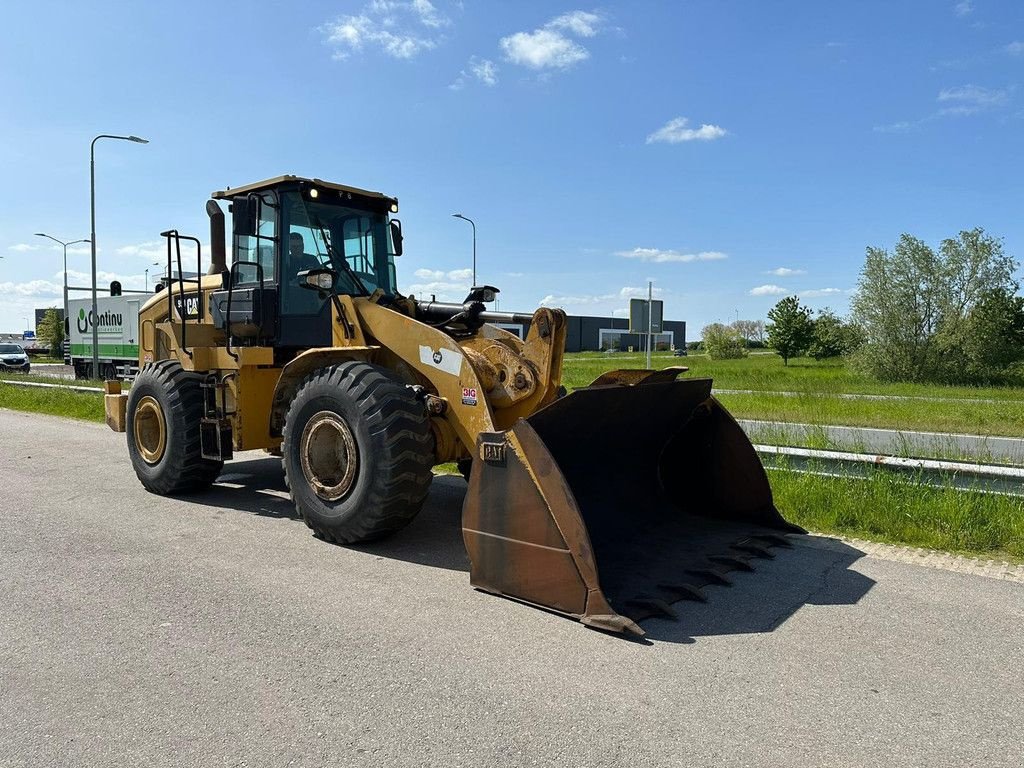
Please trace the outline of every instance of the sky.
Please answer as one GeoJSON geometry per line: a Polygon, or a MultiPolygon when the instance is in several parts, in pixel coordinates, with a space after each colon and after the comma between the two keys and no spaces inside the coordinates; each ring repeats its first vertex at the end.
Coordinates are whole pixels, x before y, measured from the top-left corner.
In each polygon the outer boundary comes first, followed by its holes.
{"type": "MultiPolygon", "coordinates": [[[[1008,254],[1024,258],[1024,3],[1017,0],[938,0],[855,2],[682,0],[587,3],[463,0],[309,0],[305,2],[41,2],[7,4],[0,33],[0,332],[21,331],[34,308],[61,305],[62,249],[34,232],[69,240],[89,237],[89,143],[100,133],[145,136],[149,145],[102,139],[96,146],[97,245],[100,280],[142,289],[166,258],[159,232],[171,228],[209,240],[205,204],[210,192],[290,172],[379,191],[398,197],[406,252],[397,261],[401,291],[460,302],[471,284],[472,228],[450,214],[461,212],[477,225],[477,283],[499,287],[501,310],[528,311],[542,304],[585,315],[621,315],[652,280],[667,319],[687,320],[691,340],[707,323],[760,318],[782,297],[797,294],[806,305],[846,313],[868,246],[891,247],[904,231],[933,244],[977,225],[1003,239],[1008,254]]],[[[89,284],[89,246],[68,248],[69,281],[89,284]]]]}

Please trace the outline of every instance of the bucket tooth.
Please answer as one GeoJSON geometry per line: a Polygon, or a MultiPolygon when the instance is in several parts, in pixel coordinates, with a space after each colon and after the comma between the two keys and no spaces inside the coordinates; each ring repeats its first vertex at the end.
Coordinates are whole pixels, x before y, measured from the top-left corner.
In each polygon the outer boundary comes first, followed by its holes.
{"type": "Polygon", "coordinates": [[[660,598],[652,597],[638,597],[626,601],[627,605],[649,610],[653,614],[662,616],[673,619],[678,619],[678,615],[666,601],[660,598]]]}
{"type": "Polygon", "coordinates": [[[734,543],[731,545],[732,549],[741,551],[758,558],[767,559],[774,559],[775,556],[768,547],[760,545],[749,540],[734,543]]]}
{"type": "Polygon", "coordinates": [[[688,569],[685,573],[702,578],[708,583],[713,583],[725,586],[731,586],[734,582],[720,571],[712,568],[698,568],[696,569],[688,569]]]}
{"type": "Polygon", "coordinates": [[[784,536],[773,534],[758,534],[749,538],[754,539],[764,542],[770,546],[776,546],[784,548],[792,548],[793,544],[784,536]]]}
{"type": "Polygon", "coordinates": [[[685,583],[659,583],[659,588],[672,594],[676,599],[703,602],[707,602],[707,597],[703,590],[691,584],[685,583]]]}
{"type": "Polygon", "coordinates": [[[728,566],[733,569],[750,572],[754,570],[753,566],[745,559],[739,557],[727,555],[712,555],[707,558],[711,561],[719,564],[728,566]]]}

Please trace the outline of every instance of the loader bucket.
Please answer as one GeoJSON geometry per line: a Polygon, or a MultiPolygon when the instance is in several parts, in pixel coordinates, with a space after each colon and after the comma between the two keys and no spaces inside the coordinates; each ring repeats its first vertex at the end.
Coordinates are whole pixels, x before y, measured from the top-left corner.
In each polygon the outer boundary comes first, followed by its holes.
{"type": "Polygon", "coordinates": [[[782,534],[803,530],[785,521],[774,506],[766,472],[745,433],[711,394],[711,379],[674,380],[679,370],[614,372],[517,422],[507,431],[480,435],[463,512],[463,534],[471,562],[471,582],[475,587],[568,614],[589,625],[611,631],[644,634],[636,622],[655,615],[675,616],[671,603],[682,599],[705,600],[704,585],[729,583],[728,571],[751,569],[751,557],[772,557],[771,546],[789,546],[782,534]]]}

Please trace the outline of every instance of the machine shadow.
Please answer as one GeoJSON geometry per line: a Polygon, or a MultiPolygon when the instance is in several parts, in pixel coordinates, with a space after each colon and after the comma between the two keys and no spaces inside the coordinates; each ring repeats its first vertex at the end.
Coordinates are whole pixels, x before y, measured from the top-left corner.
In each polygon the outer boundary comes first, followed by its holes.
{"type": "MultiPolygon", "coordinates": [[[[701,637],[772,632],[805,605],[855,605],[876,582],[849,567],[864,555],[860,550],[837,540],[816,536],[794,536],[792,548],[773,548],[775,558],[754,560],[755,572],[730,572],[731,586],[706,586],[707,603],[681,601],[671,604],[679,619],[646,619],[640,623],[647,636],[640,641],[692,643],[701,637]]],[[[392,536],[378,541],[345,547],[385,557],[426,566],[468,572],[469,564],[461,533],[461,510],[467,487],[462,477],[442,475],[435,477],[425,507],[409,526],[392,536]]],[[[313,535],[297,517],[288,495],[280,460],[269,456],[238,459],[227,464],[216,484],[208,490],[187,498],[193,503],[259,515],[293,520],[301,534],[313,535]]]]}
{"type": "Polygon", "coordinates": [[[821,536],[791,537],[795,545],[792,549],[774,549],[775,559],[754,561],[755,572],[731,572],[732,586],[707,586],[707,603],[674,603],[678,620],[652,619],[641,622],[648,640],[665,642],[692,643],[698,638],[722,635],[771,633],[804,606],[830,606],[853,605],[860,601],[875,584],[874,580],[850,568],[865,553],[840,541],[821,536]]]}
{"type": "MultiPolygon", "coordinates": [[[[428,566],[469,572],[469,562],[461,534],[461,511],[467,485],[462,477],[439,475],[434,478],[429,496],[422,510],[406,528],[382,540],[345,547],[381,556],[428,566]]],[[[302,533],[313,535],[297,516],[288,494],[280,459],[260,454],[257,458],[244,458],[227,463],[216,483],[207,490],[182,499],[201,505],[283,519],[293,519],[302,533]]]]}

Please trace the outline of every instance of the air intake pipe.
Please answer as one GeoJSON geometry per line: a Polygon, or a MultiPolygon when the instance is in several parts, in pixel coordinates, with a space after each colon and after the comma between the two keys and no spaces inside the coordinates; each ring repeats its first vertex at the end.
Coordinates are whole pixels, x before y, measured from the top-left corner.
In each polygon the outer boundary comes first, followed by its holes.
{"type": "Polygon", "coordinates": [[[220,274],[226,270],[225,221],[223,212],[217,202],[209,199],[205,207],[210,219],[210,264],[207,274],[220,274]]]}

